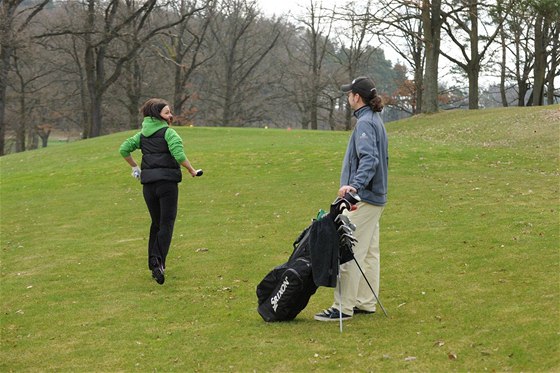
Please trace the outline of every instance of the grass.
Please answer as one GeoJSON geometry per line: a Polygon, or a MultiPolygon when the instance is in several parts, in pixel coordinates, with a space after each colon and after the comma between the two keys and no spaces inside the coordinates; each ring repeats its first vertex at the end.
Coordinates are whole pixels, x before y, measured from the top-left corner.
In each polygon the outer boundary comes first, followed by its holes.
{"type": "Polygon", "coordinates": [[[217,128],[179,128],[192,164],[205,170],[203,178],[186,178],[180,186],[179,211],[164,286],[158,286],[151,278],[145,261],[149,219],[138,184],[129,175],[129,169],[116,150],[129,132],[1,157],[1,230],[0,371],[191,371],[196,372],[419,371],[423,372],[476,371],[552,372],[560,370],[559,183],[560,106],[446,112],[387,124],[390,140],[390,195],[381,226],[382,271],[380,296],[389,315],[358,316],[345,324],[341,335],[337,323],[314,322],[313,314],[332,304],[332,289],[321,288],[294,322],[266,324],[256,312],[255,287],[271,268],[287,260],[293,241],[322,207],[327,210],[337,191],[339,171],[349,133],[217,128]]]}

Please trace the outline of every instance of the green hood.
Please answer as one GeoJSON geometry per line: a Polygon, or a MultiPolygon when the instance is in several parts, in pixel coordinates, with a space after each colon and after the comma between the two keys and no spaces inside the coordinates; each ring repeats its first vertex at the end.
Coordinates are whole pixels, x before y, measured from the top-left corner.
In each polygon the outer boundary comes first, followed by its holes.
{"type": "Polygon", "coordinates": [[[141,131],[144,136],[148,137],[152,135],[159,130],[168,126],[167,122],[166,122],[162,120],[151,117],[144,117],[142,124],[142,129],[141,131]]]}

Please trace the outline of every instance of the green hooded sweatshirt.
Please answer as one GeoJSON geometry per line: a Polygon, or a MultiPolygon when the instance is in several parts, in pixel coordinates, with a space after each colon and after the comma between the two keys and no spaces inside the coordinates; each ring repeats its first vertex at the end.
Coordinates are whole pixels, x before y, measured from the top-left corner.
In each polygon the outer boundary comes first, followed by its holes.
{"type": "MultiPolygon", "coordinates": [[[[134,151],[140,148],[140,141],[141,135],[148,137],[152,135],[159,130],[168,126],[167,122],[151,117],[145,117],[142,124],[142,130],[124,141],[121,145],[119,149],[120,154],[124,157],[129,156],[134,151]]],[[[164,137],[168,145],[169,151],[178,163],[181,163],[187,159],[181,138],[174,129],[168,128],[164,137]]]]}

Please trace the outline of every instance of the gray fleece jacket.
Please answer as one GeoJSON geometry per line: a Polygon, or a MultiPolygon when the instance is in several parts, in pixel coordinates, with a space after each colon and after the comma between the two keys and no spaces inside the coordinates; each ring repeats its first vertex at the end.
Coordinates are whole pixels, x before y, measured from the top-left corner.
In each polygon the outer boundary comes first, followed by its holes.
{"type": "Polygon", "coordinates": [[[388,141],[386,131],[382,120],[378,112],[373,112],[369,106],[365,106],[353,112],[358,121],[349,140],[341,171],[340,186],[349,185],[356,189],[363,202],[384,207],[387,201],[388,155],[388,141]]]}

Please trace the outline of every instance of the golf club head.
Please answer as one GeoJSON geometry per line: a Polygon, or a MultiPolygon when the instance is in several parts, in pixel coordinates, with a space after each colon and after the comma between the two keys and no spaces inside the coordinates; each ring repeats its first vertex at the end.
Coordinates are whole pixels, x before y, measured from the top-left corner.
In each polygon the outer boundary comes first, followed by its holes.
{"type": "Polygon", "coordinates": [[[335,219],[335,223],[337,223],[343,225],[348,225],[353,224],[349,221],[351,220],[345,215],[339,214],[335,219]]]}
{"type": "Polygon", "coordinates": [[[335,218],[334,222],[340,226],[345,226],[349,227],[352,231],[355,231],[356,229],[356,225],[351,222],[349,217],[345,215],[341,214],[340,214],[335,218]]]}
{"type": "Polygon", "coordinates": [[[339,246],[340,250],[339,249],[339,253],[341,260],[341,264],[350,260],[354,257],[353,247],[352,243],[345,242],[341,242],[339,246]]]}
{"type": "Polygon", "coordinates": [[[343,198],[337,197],[333,203],[331,204],[330,213],[334,216],[339,214],[345,210],[345,209],[350,210],[351,206],[349,202],[343,198]]]}
{"type": "Polygon", "coordinates": [[[337,231],[341,234],[352,234],[353,231],[352,230],[348,225],[341,225],[338,229],[337,231]]]}
{"type": "Polygon", "coordinates": [[[356,203],[361,202],[361,199],[358,194],[350,192],[349,192],[345,194],[343,198],[351,204],[352,206],[358,204],[356,203]]]}
{"type": "Polygon", "coordinates": [[[350,222],[346,223],[340,224],[340,228],[339,226],[338,228],[339,233],[343,228],[345,232],[353,233],[352,232],[356,231],[356,226],[350,222]]]}
{"type": "Polygon", "coordinates": [[[361,199],[358,194],[349,192],[342,197],[337,197],[331,205],[330,212],[334,215],[343,212],[344,210],[353,211],[357,209],[356,204],[361,201],[361,199]]]}
{"type": "Polygon", "coordinates": [[[342,234],[340,239],[343,241],[351,242],[353,243],[357,242],[357,240],[354,236],[344,233],[346,234],[342,234]]]}

